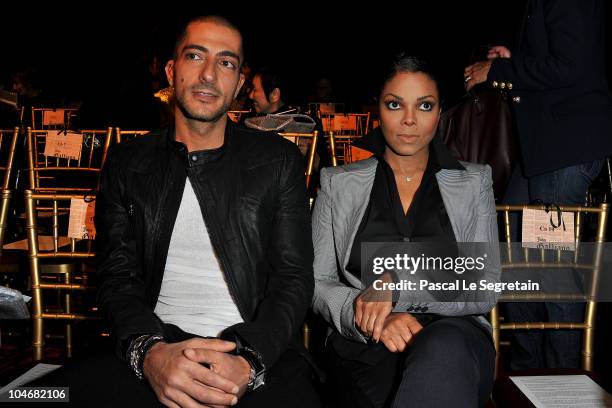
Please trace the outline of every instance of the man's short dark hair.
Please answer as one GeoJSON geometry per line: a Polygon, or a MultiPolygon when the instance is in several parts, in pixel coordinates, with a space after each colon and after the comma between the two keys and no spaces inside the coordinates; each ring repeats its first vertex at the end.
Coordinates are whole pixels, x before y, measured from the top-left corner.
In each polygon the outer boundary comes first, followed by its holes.
{"type": "Polygon", "coordinates": [[[281,91],[281,97],[284,102],[287,102],[288,88],[285,83],[282,75],[279,71],[274,69],[270,67],[259,67],[253,74],[253,78],[259,75],[261,82],[266,98],[269,103],[269,97],[272,92],[277,88],[281,91]]]}
{"type": "Polygon", "coordinates": [[[173,59],[177,60],[179,52],[179,48],[182,43],[185,39],[187,34],[187,30],[189,26],[193,23],[198,23],[211,22],[216,24],[230,29],[237,32],[241,38],[240,61],[241,67],[244,60],[244,53],[242,47],[242,34],[238,27],[225,17],[214,15],[207,15],[203,16],[199,16],[191,19],[184,24],[182,29],[176,40],[173,51],[173,59]]]}

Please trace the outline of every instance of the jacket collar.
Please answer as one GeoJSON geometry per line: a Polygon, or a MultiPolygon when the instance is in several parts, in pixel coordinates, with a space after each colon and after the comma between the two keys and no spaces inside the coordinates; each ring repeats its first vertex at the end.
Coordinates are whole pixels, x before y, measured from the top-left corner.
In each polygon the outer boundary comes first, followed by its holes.
{"type": "MultiPolygon", "coordinates": [[[[188,152],[187,151],[185,144],[176,140],[176,132],[174,122],[172,122],[169,127],[164,130],[164,138],[167,142],[168,146],[173,150],[182,153],[188,152]]],[[[226,124],[223,145],[219,148],[226,151],[231,149],[235,145],[234,141],[236,129],[237,125],[233,121],[228,118],[226,124]]]]}

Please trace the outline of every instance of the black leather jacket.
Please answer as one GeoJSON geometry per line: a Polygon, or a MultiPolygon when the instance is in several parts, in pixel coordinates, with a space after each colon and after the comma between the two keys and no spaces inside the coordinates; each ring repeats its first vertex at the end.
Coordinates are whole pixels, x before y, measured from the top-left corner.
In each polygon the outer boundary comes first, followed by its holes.
{"type": "Polygon", "coordinates": [[[197,152],[188,154],[185,145],[174,140],[174,130],[169,130],[117,145],[110,150],[101,178],[101,186],[96,205],[99,287],[98,302],[120,344],[136,334],[164,333],[164,325],[153,312],[158,298],[171,237],[187,176],[193,186],[212,242],[230,290],[244,321],[227,329],[225,333],[236,334],[262,355],[265,365],[271,367],[288,345],[302,349],[299,332],[313,295],[313,255],[309,207],[305,186],[303,159],[295,145],[274,134],[238,127],[228,120],[221,157],[212,164],[201,166],[197,152]]]}

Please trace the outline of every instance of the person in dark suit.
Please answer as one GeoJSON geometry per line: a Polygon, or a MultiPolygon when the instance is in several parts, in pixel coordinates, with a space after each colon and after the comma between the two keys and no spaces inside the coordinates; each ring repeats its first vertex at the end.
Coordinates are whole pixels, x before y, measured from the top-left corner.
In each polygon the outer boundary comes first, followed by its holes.
{"type": "MultiPolygon", "coordinates": [[[[510,90],[516,115],[522,161],[512,176],[504,200],[507,204],[525,204],[536,200],[561,205],[583,205],[588,187],[601,170],[604,159],[612,153],[612,101],[605,74],[605,55],[604,0],[529,0],[527,6],[516,50],[512,52],[507,47],[497,46],[490,49],[487,61],[476,63],[465,68],[464,74],[467,90],[478,84],[488,82],[493,88],[510,90]]],[[[516,334],[520,348],[514,349],[512,363],[514,369],[545,367],[579,367],[580,331],[557,331],[544,334],[540,333],[516,334]]],[[[508,305],[506,313],[512,321],[577,321],[582,320],[582,304],[562,303],[531,304],[524,303],[508,305]]],[[[516,224],[513,240],[518,240],[518,222],[516,224]]]]}

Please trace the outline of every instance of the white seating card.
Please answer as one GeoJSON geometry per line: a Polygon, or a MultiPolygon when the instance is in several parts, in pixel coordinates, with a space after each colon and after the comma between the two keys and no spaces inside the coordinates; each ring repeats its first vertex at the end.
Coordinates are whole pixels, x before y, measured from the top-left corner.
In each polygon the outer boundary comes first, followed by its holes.
{"type": "Polygon", "coordinates": [[[83,141],[83,135],[80,133],[72,132],[68,131],[65,135],[63,131],[47,131],[44,154],[46,156],[56,157],[66,159],[79,160],[81,153],[83,141]]]}
{"type": "Polygon", "coordinates": [[[64,124],[65,113],[64,109],[57,109],[53,110],[43,110],[43,126],[65,125],[64,124]]]}
{"type": "Polygon", "coordinates": [[[332,126],[334,131],[357,131],[357,117],[353,115],[343,116],[345,115],[335,115],[333,118],[333,122],[332,126]]]}
{"type": "Polygon", "coordinates": [[[95,201],[89,202],[85,202],[83,199],[71,198],[70,214],[68,232],[68,238],[85,239],[93,239],[95,236],[95,228],[93,223],[93,219],[95,211],[95,201]]]}
{"type": "Polygon", "coordinates": [[[558,219],[558,212],[554,209],[548,212],[543,210],[529,209],[524,209],[522,217],[522,246],[529,248],[558,249],[571,251],[575,251],[574,220],[574,213],[570,212],[562,212],[560,223],[558,219]]]}

